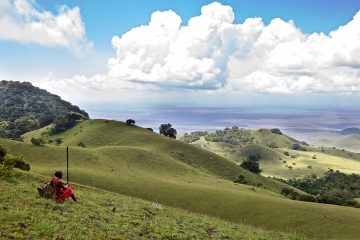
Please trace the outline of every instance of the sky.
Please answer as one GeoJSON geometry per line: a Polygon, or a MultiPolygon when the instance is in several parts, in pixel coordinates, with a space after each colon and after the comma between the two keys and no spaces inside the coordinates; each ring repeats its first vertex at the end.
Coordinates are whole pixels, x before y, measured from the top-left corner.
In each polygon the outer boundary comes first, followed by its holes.
{"type": "Polygon", "coordinates": [[[0,78],[5,80],[28,81],[80,106],[101,106],[108,103],[134,107],[166,105],[230,107],[260,105],[313,107],[317,106],[358,107],[360,84],[360,0],[287,0],[185,1],[181,0],[167,1],[156,0],[128,1],[93,1],[79,0],[75,1],[17,0],[0,0],[0,78]]]}

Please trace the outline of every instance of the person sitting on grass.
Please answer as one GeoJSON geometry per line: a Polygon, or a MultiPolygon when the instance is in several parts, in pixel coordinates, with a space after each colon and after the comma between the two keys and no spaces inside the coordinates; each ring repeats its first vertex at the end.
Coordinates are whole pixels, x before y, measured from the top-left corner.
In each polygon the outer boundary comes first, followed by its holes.
{"type": "Polygon", "coordinates": [[[72,188],[68,185],[62,182],[62,175],[63,177],[62,171],[56,171],[53,178],[41,188],[38,188],[38,191],[41,197],[50,198],[57,200],[58,202],[62,202],[71,197],[75,203],[77,201],[72,188]]]}

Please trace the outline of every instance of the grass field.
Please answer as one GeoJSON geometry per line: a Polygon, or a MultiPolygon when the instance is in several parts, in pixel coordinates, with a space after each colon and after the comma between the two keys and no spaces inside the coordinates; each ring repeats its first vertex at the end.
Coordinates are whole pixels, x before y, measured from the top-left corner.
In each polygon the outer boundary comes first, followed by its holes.
{"type": "Polygon", "coordinates": [[[29,174],[22,174],[15,183],[10,183],[0,179],[0,186],[2,190],[0,197],[0,207],[2,211],[0,218],[0,239],[134,239],[242,239],[246,240],[265,239],[274,240],[281,239],[285,240],[289,239],[298,240],[306,238],[296,235],[264,230],[245,225],[231,223],[218,219],[188,212],[145,201],[75,184],[73,186],[80,204],[76,204],[70,201],[60,204],[50,200],[39,198],[35,188],[47,179],[29,174]]]}
{"type": "Polygon", "coordinates": [[[49,136],[44,129],[26,134],[24,143],[1,139],[0,143],[12,152],[23,154],[31,164],[32,172],[48,176],[52,176],[54,169],[65,168],[65,145],[70,145],[70,179],[75,182],[123,194],[198,213],[212,216],[238,223],[242,223],[269,230],[288,232],[296,232],[311,238],[325,239],[355,239],[360,233],[358,226],[360,222],[360,209],[295,201],[283,198],[277,193],[284,185],[270,179],[252,174],[239,167],[234,163],[220,156],[187,144],[160,136],[147,130],[136,127],[130,127],[120,122],[101,120],[83,122],[62,134],[54,136],[49,136]],[[27,143],[32,136],[45,138],[64,138],[64,143],[60,146],[34,146],[27,143]],[[266,189],[233,183],[231,180],[240,174],[244,175],[252,181],[263,184],[266,189]],[[85,148],[76,146],[81,141],[85,144],[85,148]]]}

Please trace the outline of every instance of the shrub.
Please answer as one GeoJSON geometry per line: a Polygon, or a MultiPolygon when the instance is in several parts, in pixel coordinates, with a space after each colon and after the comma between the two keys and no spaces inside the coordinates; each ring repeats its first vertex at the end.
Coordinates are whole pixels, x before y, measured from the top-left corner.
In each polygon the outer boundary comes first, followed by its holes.
{"type": "Polygon", "coordinates": [[[15,168],[22,169],[20,170],[28,171],[30,170],[30,166],[29,164],[25,162],[24,157],[20,155],[21,156],[16,156],[11,154],[7,154],[5,158],[5,162],[10,165],[11,165],[15,168]]]}
{"type": "Polygon", "coordinates": [[[298,200],[302,201],[311,202],[316,202],[317,200],[314,196],[310,195],[307,195],[301,194],[298,196],[298,200]]]}
{"type": "Polygon", "coordinates": [[[58,145],[62,143],[63,141],[63,139],[61,138],[56,138],[55,141],[56,144],[58,145]]]}
{"type": "Polygon", "coordinates": [[[290,153],[287,151],[285,151],[284,154],[286,156],[290,156],[290,153]]]}
{"type": "Polygon", "coordinates": [[[294,189],[286,188],[282,188],[281,193],[284,196],[291,199],[296,200],[297,200],[300,195],[300,194],[293,190],[294,189]]]}
{"type": "Polygon", "coordinates": [[[29,171],[30,169],[30,165],[27,163],[25,163],[23,156],[15,156],[11,154],[7,153],[3,159],[2,163],[0,165],[0,178],[4,179],[8,181],[13,181],[15,176],[16,176],[15,172],[13,170],[14,167],[22,170],[29,171]]]}
{"type": "Polygon", "coordinates": [[[272,148],[278,148],[278,145],[274,142],[273,142],[269,144],[269,147],[272,148]]]}
{"type": "Polygon", "coordinates": [[[243,162],[242,162],[240,166],[247,170],[248,170],[256,174],[262,173],[261,172],[262,170],[260,169],[259,164],[260,163],[253,161],[247,160],[243,162]]]}
{"type": "Polygon", "coordinates": [[[312,159],[317,159],[317,156],[315,155],[313,155],[312,159]]]}
{"type": "Polygon", "coordinates": [[[238,179],[237,179],[233,182],[243,184],[247,184],[247,181],[246,181],[244,176],[243,175],[239,175],[238,179]]]}
{"type": "Polygon", "coordinates": [[[40,138],[36,138],[32,137],[31,139],[31,143],[36,146],[40,146],[44,144],[44,140],[40,138]]]}

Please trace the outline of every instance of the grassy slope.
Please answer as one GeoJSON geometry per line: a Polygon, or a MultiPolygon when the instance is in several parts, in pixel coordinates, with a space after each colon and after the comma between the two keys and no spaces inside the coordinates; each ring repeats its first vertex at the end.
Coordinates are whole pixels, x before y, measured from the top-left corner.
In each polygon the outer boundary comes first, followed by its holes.
{"type": "MultiPolygon", "coordinates": [[[[235,184],[225,179],[220,179],[209,173],[214,173],[225,178],[230,176],[233,171],[228,170],[227,166],[240,170],[233,163],[229,163],[225,159],[174,140],[170,140],[139,128],[123,126],[123,123],[99,121],[87,121],[61,135],[65,140],[64,144],[75,145],[81,140],[86,144],[86,148],[70,147],[71,165],[71,179],[77,182],[124,194],[142,198],[172,206],[218,217],[236,222],[240,222],[268,229],[301,233],[311,237],[326,238],[353,237],[360,233],[358,228],[354,227],[360,223],[360,210],[358,209],[294,201],[282,198],[274,193],[265,190],[244,185],[235,184]],[[101,146],[110,144],[114,146],[101,146]]],[[[38,147],[23,143],[6,140],[0,140],[0,145],[4,145],[14,152],[23,153],[31,163],[32,171],[50,176],[56,168],[64,167],[65,148],[53,146],[38,147]]],[[[41,130],[30,135],[41,134],[41,130]]],[[[263,178],[272,183],[269,179],[263,178]]]]}
{"type": "Polygon", "coordinates": [[[272,133],[269,129],[260,129],[255,131],[251,131],[251,135],[253,136],[255,141],[259,144],[267,146],[272,143],[277,143],[275,144],[279,147],[286,148],[291,148],[294,143],[298,143],[300,142],[288,136],[284,135],[276,134],[272,133]]]}
{"type": "Polygon", "coordinates": [[[276,232],[272,232],[240,224],[234,224],[222,220],[167,207],[157,204],[96,189],[78,185],[73,185],[81,204],[76,204],[70,201],[60,204],[38,197],[35,188],[47,179],[29,174],[22,174],[15,184],[0,180],[0,186],[3,191],[0,197],[0,208],[4,210],[0,216],[0,239],[7,239],[110,239],[231,239],[285,239],[305,239],[298,236],[276,232]]]}
{"type": "Polygon", "coordinates": [[[260,166],[263,170],[263,175],[268,176],[274,176],[284,178],[290,178],[313,174],[321,175],[330,168],[336,169],[346,173],[356,173],[360,174],[360,154],[339,149],[329,148],[321,148],[310,146],[306,148],[310,151],[297,151],[289,149],[295,143],[300,143],[297,141],[284,135],[273,134],[269,130],[262,129],[255,131],[249,130],[254,138],[255,144],[251,144],[244,146],[240,146],[215,142],[207,142],[204,137],[192,144],[220,155],[236,163],[240,163],[247,158],[251,154],[259,153],[261,155],[260,166]],[[293,155],[297,155],[296,159],[282,154],[286,151],[293,155]],[[273,142],[280,148],[271,148],[267,146],[273,142]],[[312,159],[315,154],[317,159],[312,159]]]}

